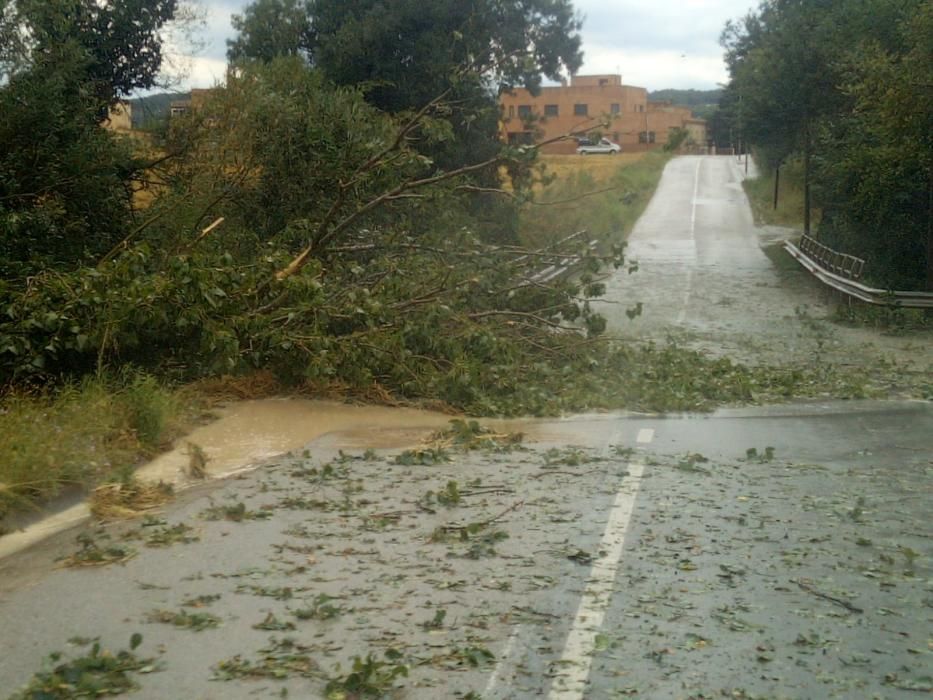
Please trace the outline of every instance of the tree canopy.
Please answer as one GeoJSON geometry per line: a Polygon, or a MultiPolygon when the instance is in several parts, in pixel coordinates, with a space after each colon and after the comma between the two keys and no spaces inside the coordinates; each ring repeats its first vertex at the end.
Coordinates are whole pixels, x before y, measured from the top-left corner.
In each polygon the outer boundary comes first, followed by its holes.
{"type": "Polygon", "coordinates": [[[155,85],[162,63],[163,27],[176,15],[179,0],[5,0],[4,15],[15,18],[11,23],[29,49],[18,53],[17,67],[22,70],[48,65],[62,59],[81,62],[85,81],[105,106],[137,89],[146,89],[155,85]]]}
{"type": "Polygon", "coordinates": [[[256,0],[245,8],[243,14],[234,14],[230,21],[237,34],[236,38],[227,40],[229,60],[254,59],[268,62],[277,57],[298,56],[309,58],[313,45],[311,22],[312,0],[256,0]]]}
{"type": "MultiPolygon", "coordinates": [[[[501,148],[498,138],[498,91],[520,84],[536,90],[544,77],[558,79],[563,72],[574,72],[581,63],[579,24],[569,0],[467,0],[440,0],[428,3],[412,0],[256,0],[233,20],[239,35],[227,44],[230,59],[270,61],[274,56],[301,56],[311,69],[318,70],[335,85],[360,87],[369,103],[388,113],[417,111],[443,96],[442,109],[451,128],[446,139],[435,141],[422,152],[447,170],[472,159],[485,160],[501,148]]],[[[488,184],[495,182],[494,170],[474,175],[488,184]]]]}
{"type": "Polygon", "coordinates": [[[762,0],[757,10],[726,26],[722,38],[731,78],[725,98],[735,134],[754,145],[764,165],[774,167],[791,157],[803,156],[807,183],[812,181],[813,203],[823,211],[819,237],[851,254],[869,258],[869,272],[877,283],[895,286],[933,285],[933,235],[930,230],[933,174],[931,164],[930,48],[933,44],[930,2],[923,0],[861,0],[843,3],[832,0],[762,0]]]}
{"type": "Polygon", "coordinates": [[[162,27],[173,17],[178,0],[5,0],[0,4],[1,32],[17,40],[0,58],[0,182],[0,271],[6,278],[26,276],[42,269],[67,269],[104,252],[125,233],[131,214],[130,178],[136,166],[128,145],[99,127],[109,105],[132,90],[154,85],[162,62],[162,27]]]}
{"type": "Polygon", "coordinates": [[[239,36],[228,43],[230,59],[248,58],[268,60],[277,55],[303,55],[338,85],[368,85],[368,100],[382,109],[393,112],[422,106],[467,76],[479,77],[488,89],[521,85],[536,89],[544,76],[557,80],[564,71],[574,72],[581,63],[579,23],[568,0],[529,0],[517,2],[439,0],[428,3],[411,0],[257,0],[233,20],[239,36]]]}

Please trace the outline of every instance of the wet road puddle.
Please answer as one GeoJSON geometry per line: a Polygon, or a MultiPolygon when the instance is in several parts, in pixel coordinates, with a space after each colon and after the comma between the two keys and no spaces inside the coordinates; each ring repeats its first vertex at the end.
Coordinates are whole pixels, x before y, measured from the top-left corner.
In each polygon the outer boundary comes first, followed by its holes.
{"type": "MultiPolygon", "coordinates": [[[[189,473],[193,452],[197,451],[204,456],[203,471],[208,478],[221,478],[256,468],[274,456],[300,449],[322,437],[327,447],[350,450],[403,448],[417,444],[433,431],[446,426],[453,416],[437,412],[397,407],[352,405],[329,401],[288,398],[239,401],[221,409],[217,420],[197,428],[176,442],[172,449],[139,468],[135,476],[144,481],[162,481],[179,487],[192,483],[189,473]]],[[[90,514],[87,503],[80,502],[0,538],[0,559],[22,550],[50,536],[83,522],[90,514]]],[[[573,434],[568,423],[567,430],[561,430],[558,423],[529,420],[483,420],[484,424],[504,432],[522,432],[529,441],[556,442],[573,434]]]]}
{"type": "MultiPolygon", "coordinates": [[[[283,398],[237,402],[221,410],[218,420],[198,428],[177,442],[174,448],[136,471],[141,479],[176,482],[187,473],[193,444],[201,449],[207,459],[205,470],[210,477],[222,477],[254,467],[273,456],[301,448],[324,435],[349,430],[374,437],[399,431],[411,442],[417,442],[427,432],[446,425],[452,417],[441,413],[413,409],[376,406],[355,406],[336,402],[283,398]]],[[[382,447],[380,443],[365,447],[382,447]]]]}

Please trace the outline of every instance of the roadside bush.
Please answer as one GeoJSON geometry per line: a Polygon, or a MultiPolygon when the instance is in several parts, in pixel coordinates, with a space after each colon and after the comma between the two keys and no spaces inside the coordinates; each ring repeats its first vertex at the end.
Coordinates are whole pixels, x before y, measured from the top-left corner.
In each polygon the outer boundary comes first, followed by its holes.
{"type": "Polygon", "coordinates": [[[67,486],[89,487],[109,475],[124,471],[143,458],[153,454],[153,449],[167,440],[173,425],[177,424],[181,406],[171,391],[161,386],[151,377],[136,374],[123,386],[120,381],[90,379],[67,383],[50,392],[33,393],[11,392],[0,398],[0,519],[14,508],[21,509],[36,500],[54,496],[67,486]]]}

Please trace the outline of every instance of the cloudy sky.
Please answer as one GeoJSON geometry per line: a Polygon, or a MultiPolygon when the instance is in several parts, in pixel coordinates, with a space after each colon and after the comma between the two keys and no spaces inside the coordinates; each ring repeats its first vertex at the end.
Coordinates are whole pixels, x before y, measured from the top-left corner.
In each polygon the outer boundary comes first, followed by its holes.
{"type": "MultiPolygon", "coordinates": [[[[622,73],[624,83],[656,90],[666,88],[710,89],[727,80],[718,39],[723,26],[728,19],[738,18],[757,5],[757,0],[576,0],[575,6],[584,19],[583,34],[584,63],[580,73],[622,73]]],[[[206,14],[206,26],[200,37],[203,47],[192,57],[177,61],[189,74],[182,86],[208,87],[223,78],[225,64],[226,39],[233,35],[229,16],[243,10],[250,0],[197,0],[206,14]]]]}

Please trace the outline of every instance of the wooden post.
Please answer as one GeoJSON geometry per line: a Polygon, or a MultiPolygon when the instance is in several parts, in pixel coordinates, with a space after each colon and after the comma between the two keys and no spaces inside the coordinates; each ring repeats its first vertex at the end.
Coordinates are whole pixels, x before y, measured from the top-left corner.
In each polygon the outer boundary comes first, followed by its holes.
{"type": "Polygon", "coordinates": [[[773,205],[773,209],[776,210],[778,206],[779,190],[780,166],[779,164],[775,169],[774,184],[773,205]]]}
{"type": "Polygon", "coordinates": [[[806,119],[804,127],[804,232],[806,236],[811,236],[810,197],[810,150],[811,148],[809,126],[809,121],[806,119]]]}

